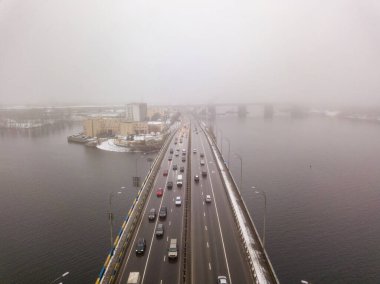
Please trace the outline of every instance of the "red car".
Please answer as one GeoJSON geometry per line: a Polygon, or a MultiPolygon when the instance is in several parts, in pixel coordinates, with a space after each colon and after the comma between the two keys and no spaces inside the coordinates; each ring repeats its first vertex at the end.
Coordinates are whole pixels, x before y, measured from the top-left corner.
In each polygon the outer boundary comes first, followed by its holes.
{"type": "Polygon", "coordinates": [[[157,197],[161,197],[163,194],[163,188],[158,188],[156,192],[157,197]]]}
{"type": "Polygon", "coordinates": [[[163,176],[167,176],[168,174],[168,170],[164,170],[163,175],[163,176]]]}

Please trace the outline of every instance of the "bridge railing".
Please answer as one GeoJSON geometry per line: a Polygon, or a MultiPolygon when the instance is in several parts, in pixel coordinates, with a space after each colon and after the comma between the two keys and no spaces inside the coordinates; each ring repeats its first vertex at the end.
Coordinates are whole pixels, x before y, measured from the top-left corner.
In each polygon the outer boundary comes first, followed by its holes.
{"type": "Polygon", "coordinates": [[[208,128],[203,125],[203,129],[205,133],[212,150],[212,152],[217,162],[218,169],[220,173],[227,192],[227,196],[230,202],[234,215],[235,219],[243,245],[244,249],[255,283],[279,283],[278,280],[268,256],[262,243],[256,228],[245,203],[241,195],[238,187],[231,173],[224,163],[224,160],[220,152],[213,135],[209,133],[208,128]],[[233,193],[228,190],[230,187],[233,191],[233,193]],[[249,226],[249,231],[247,231],[247,226],[249,226]]]}
{"type": "Polygon", "coordinates": [[[144,206],[161,165],[162,161],[171,141],[177,130],[175,130],[167,136],[163,146],[160,150],[153,163],[149,173],[145,178],[143,184],[138,192],[117,236],[102,268],[95,283],[107,283],[108,284],[113,283],[116,278],[122,263],[125,254],[131,242],[133,235],[141,216],[144,206]]]}

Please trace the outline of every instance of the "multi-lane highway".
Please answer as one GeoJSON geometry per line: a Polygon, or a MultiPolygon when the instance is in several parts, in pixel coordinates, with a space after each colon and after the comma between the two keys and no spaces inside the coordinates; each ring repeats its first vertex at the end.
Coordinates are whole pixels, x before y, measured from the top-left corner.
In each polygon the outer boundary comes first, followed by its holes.
{"type": "Polygon", "coordinates": [[[218,276],[226,276],[230,283],[253,283],[248,266],[241,246],[241,242],[224,187],[205,135],[198,124],[194,121],[192,129],[192,138],[191,145],[192,149],[191,164],[192,179],[191,192],[191,220],[192,274],[192,283],[215,283],[218,276]],[[209,203],[205,202],[206,195],[210,195],[211,199],[209,203]],[[199,175],[199,183],[194,180],[194,175],[199,175]],[[207,173],[206,177],[202,176],[202,171],[207,173]],[[202,159],[205,165],[200,165],[202,159]]]}
{"type": "Polygon", "coordinates": [[[189,131],[188,127],[182,126],[171,143],[161,165],[160,170],[157,176],[152,190],[144,208],[143,214],[132,242],[128,249],[123,263],[119,273],[117,283],[127,283],[128,276],[130,272],[140,272],[141,278],[141,283],[179,283],[180,279],[182,264],[181,252],[184,221],[183,219],[184,211],[184,204],[186,189],[186,178],[184,178],[182,187],[177,187],[176,183],[178,174],[186,175],[187,159],[186,154],[186,161],[182,162],[182,150],[188,148],[188,143],[189,131]],[[178,242],[179,255],[176,261],[168,261],[168,254],[169,242],[171,238],[176,238],[178,242]],[[135,251],[138,240],[145,237],[146,243],[146,248],[144,254],[140,255],[136,255],[135,251]],[[163,237],[157,238],[155,234],[155,229],[160,222],[164,225],[164,232],[163,237]],[[167,207],[167,215],[165,219],[160,219],[158,215],[160,208],[164,206],[167,207]],[[157,216],[153,222],[148,220],[149,211],[153,208],[157,211],[157,216]],[[163,188],[163,195],[159,198],[155,192],[159,188],[163,188]],[[181,197],[181,206],[175,205],[175,198],[181,197]],[[169,190],[166,185],[169,181],[173,182],[173,187],[169,190]],[[184,172],[180,173],[180,167],[184,167],[184,172]],[[172,169],[176,164],[177,170],[172,169]],[[169,153],[171,148],[174,153],[169,153]],[[174,142],[177,137],[177,143],[174,142]],[[167,171],[167,175],[163,174],[167,171]]]}
{"type": "Polygon", "coordinates": [[[191,219],[190,227],[191,257],[191,283],[215,283],[218,276],[226,276],[229,283],[253,283],[244,253],[241,246],[241,242],[223,184],[206,138],[198,123],[193,121],[182,126],[171,143],[164,158],[150,194],[143,211],[143,215],[137,228],[131,244],[126,252],[125,258],[119,271],[117,283],[126,283],[130,272],[140,272],[141,283],[180,283],[182,278],[183,261],[182,256],[184,225],[184,206],[187,182],[187,159],[191,159],[191,205],[190,209],[191,219]],[[178,240],[179,255],[176,261],[168,261],[168,254],[169,242],[173,237],[178,240]],[[146,246],[144,254],[136,255],[136,246],[140,238],[145,238],[146,246]],[[160,222],[164,227],[164,235],[160,238],[156,238],[155,229],[160,222]],[[159,211],[162,206],[167,207],[167,215],[165,219],[160,219],[158,215],[159,211]],[[152,221],[148,220],[149,211],[153,208],[157,211],[157,217],[152,221]],[[177,187],[176,183],[179,174],[183,175],[183,187],[177,187]],[[163,188],[163,196],[157,196],[157,188],[163,188]],[[182,202],[181,206],[176,206],[175,200],[179,196],[182,202]],[[168,181],[174,182],[172,189],[167,189],[168,181]],[[211,202],[205,202],[206,195],[211,196],[211,202]],[[196,174],[200,177],[198,182],[193,179],[196,174]],[[189,154],[188,147],[191,141],[191,150],[189,154]],[[180,172],[180,167],[184,167],[184,172],[180,172]],[[186,157],[186,161],[182,161],[182,157],[186,157]],[[181,153],[186,150],[186,156],[181,153]],[[177,164],[177,170],[172,168],[177,164]],[[200,165],[202,160],[205,165],[200,165]],[[203,170],[206,176],[202,176],[203,170]]]}

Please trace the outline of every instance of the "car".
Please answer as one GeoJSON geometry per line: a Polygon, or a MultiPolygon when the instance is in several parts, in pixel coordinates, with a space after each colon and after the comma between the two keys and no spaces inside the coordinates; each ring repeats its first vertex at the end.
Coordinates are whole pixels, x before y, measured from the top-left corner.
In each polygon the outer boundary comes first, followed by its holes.
{"type": "Polygon", "coordinates": [[[176,151],[175,156],[178,157],[179,155],[178,151],[177,153],[176,151]]]}
{"type": "Polygon", "coordinates": [[[200,156],[202,159],[204,157],[204,153],[201,153],[200,156]]]}
{"type": "Polygon", "coordinates": [[[177,206],[181,206],[182,202],[181,201],[181,197],[179,196],[177,196],[175,200],[175,205],[177,206]]]}
{"type": "Polygon", "coordinates": [[[194,181],[197,182],[199,182],[199,175],[195,175],[194,177],[194,181]]]}
{"type": "Polygon", "coordinates": [[[169,189],[173,188],[173,181],[168,181],[167,184],[167,188],[169,189]]]}
{"type": "Polygon", "coordinates": [[[210,195],[206,195],[205,200],[206,203],[211,203],[211,196],[210,195]]]}
{"type": "Polygon", "coordinates": [[[200,161],[200,165],[203,166],[205,165],[205,161],[203,159],[200,161]]]}
{"type": "Polygon", "coordinates": [[[184,157],[182,157],[182,162],[185,162],[186,160],[186,158],[184,157]]]}
{"type": "Polygon", "coordinates": [[[217,284],[228,284],[227,279],[227,277],[225,276],[218,276],[217,279],[217,284]]]}
{"type": "Polygon", "coordinates": [[[169,161],[172,161],[173,157],[170,155],[168,158],[169,161]]]}
{"type": "Polygon", "coordinates": [[[168,258],[169,260],[173,260],[177,259],[178,255],[178,250],[177,239],[170,239],[169,247],[168,252],[168,258]]]}
{"type": "Polygon", "coordinates": [[[207,171],[203,170],[202,173],[202,177],[207,177],[207,171]]]}
{"type": "Polygon", "coordinates": [[[170,150],[170,154],[173,154],[173,150],[174,151],[172,147],[170,150]]]}
{"type": "Polygon", "coordinates": [[[143,238],[139,238],[141,239],[138,239],[136,247],[136,253],[137,255],[141,255],[144,254],[146,246],[146,240],[143,238]]]}
{"type": "Polygon", "coordinates": [[[161,219],[165,219],[167,215],[167,207],[163,206],[160,208],[159,214],[159,218],[161,219]]]}
{"type": "Polygon", "coordinates": [[[156,228],[155,233],[157,238],[163,237],[164,233],[164,225],[161,223],[159,223],[156,228]]]}
{"type": "Polygon", "coordinates": [[[175,163],[173,166],[173,170],[177,170],[178,168],[178,167],[175,163]]]}
{"type": "Polygon", "coordinates": [[[163,194],[163,188],[158,188],[156,191],[156,193],[157,197],[161,197],[163,194]]]}
{"type": "Polygon", "coordinates": [[[149,221],[154,221],[156,217],[156,211],[153,207],[152,209],[150,209],[148,216],[149,221]]]}
{"type": "Polygon", "coordinates": [[[163,172],[163,176],[168,176],[168,170],[164,170],[163,172]]]}
{"type": "Polygon", "coordinates": [[[186,167],[182,166],[180,168],[180,172],[184,172],[185,168],[186,167]]]}
{"type": "Polygon", "coordinates": [[[197,149],[193,149],[193,152],[194,154],[197,153],[197,149]]]}
{"type": "Polygon", "coordinates": [[[178,148],[175,150],[178,152],[181,150],[178,148]]]}

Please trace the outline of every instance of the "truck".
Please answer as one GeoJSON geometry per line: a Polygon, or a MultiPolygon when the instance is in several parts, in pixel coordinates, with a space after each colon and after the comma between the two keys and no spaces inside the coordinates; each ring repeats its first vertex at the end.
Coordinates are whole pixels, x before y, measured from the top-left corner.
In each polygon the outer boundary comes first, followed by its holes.
{"type": "Polygon", "coordinates": [[[177,259],[178,255],[178,252],[177,239],[170,239],[170,243],[168,251],[168,256],[169,260],[172,259],[172,260],[177,259]]]}
{"type": "Polygon", "coordinates": [[[178,175],[177,178],[177,187],[181,187],[183,184],[183,176],[182,175],[178,175]]]}
{"type": "Polygon", "coordinates": [[[127,284],[140,284],[140,273],[138,272],[130,272],[127,282],[127,284]]]}

